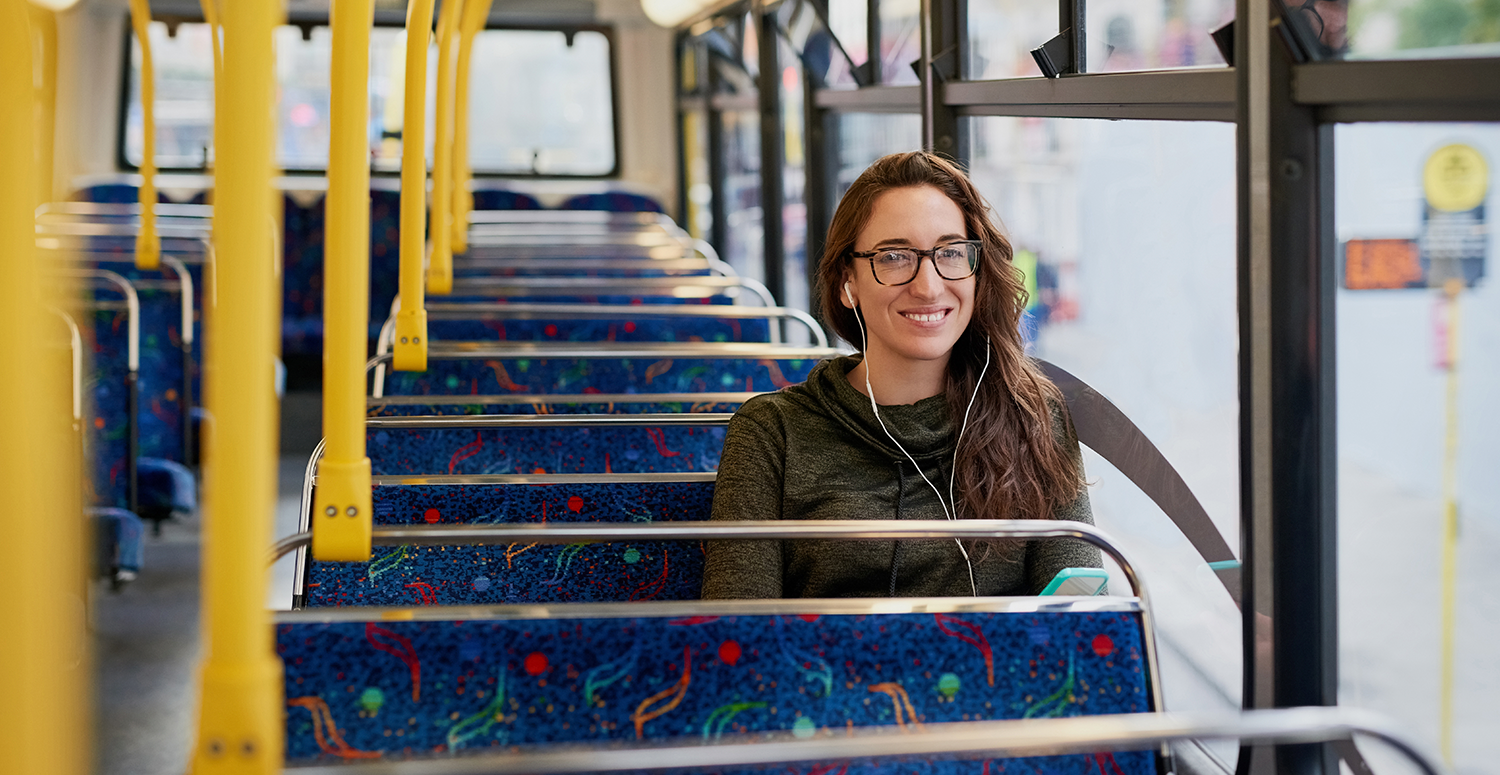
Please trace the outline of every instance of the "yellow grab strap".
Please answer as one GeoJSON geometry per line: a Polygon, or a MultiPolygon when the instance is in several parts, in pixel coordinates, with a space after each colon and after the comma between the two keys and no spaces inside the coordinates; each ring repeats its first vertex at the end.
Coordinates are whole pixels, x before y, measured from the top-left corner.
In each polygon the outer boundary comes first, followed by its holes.
{"type": "Polygon", "coordinates": [[[136,239],[135,264],[138,269],[157,269],[160,264],[160,242],[156,231],[155,206],[157,196],[154,177],[155,172],[154,68],[148,31],[151,17],[148,0],[130,0],[131,20],[141,56],[140,91],[142,110],[142,160],[139,168],[142,179],[138,192],[141,209],[141,224],[136,239]]]}
{"type": "Polygon", "coordinates": [[[412,0],[408,4],[401,177],[399,307],[396,319],[392,366],[397,371],[425,371],[427,358],[427,325],[423,279],[425,204],[427,175],[425,153],[425,97],[427,60],[432,22],[433,0],[412,0]]]}
{"type": "Polygon", "coordinates": [[[451,213],[452,199],[450,194],[453,166],[454,71],[453,59],[459,13],[465,0],[444,0],[440,11],[437,32],[437,61],[435,115],[435,156],[433,170],[433,195],[431,203],[431,250],[427,276],[427,289],[430,293],[444,295],[451,293],[452,285],[451,213]]]}
{"type": "Polygon", "coordinates": [[[472,171],[469,147],[469,110],[471,59],[474,40],[486,23],[493,0],[467,0],[463,8],[455,70],[454,131],[453,153],[454,157],[454,172],[452,190],[452,234],[451,253],[463,254],[468,252],[467,233],[469,216],[473,208],[473,196],[471,190],[472,171]]]}
{"type": "Polygon", "coordinates": [[[336,0],[332,23],[331,138],[326,205],[325,262],[323,423],[326,448],[319,466],[313,518],[313,558],[320,561],[369,561],[371,552],[371,465],[365,449],[365,362],[369,308],[369,241],[368,90],[370,41],[374,0],[336,0]]]}

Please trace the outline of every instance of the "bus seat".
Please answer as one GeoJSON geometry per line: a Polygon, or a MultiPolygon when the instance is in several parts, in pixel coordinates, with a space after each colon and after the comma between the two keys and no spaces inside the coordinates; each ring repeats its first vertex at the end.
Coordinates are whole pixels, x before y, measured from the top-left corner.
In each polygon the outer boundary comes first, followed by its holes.
{"type": "Polygon", "coordinates": [[[287,355],[322,355],[322,333],[325,211],[323,196],[304,206],[301,196],[283,195],[283,229],[282,352],[287,355]]]}
{"type": "Polygon", "coordinates": [[[495,428],[383,428],[367,430],[367,451],[374,475],[477,475],[545,472],[549,474],[710,472],[717,470],[725,434],[724,424],[707,424],[699,427],[675,425],[656,427],[517,427],[495,428]]]}
{"type": "Polygon", "coordinates": [[[157,524],[174,516],[191,514],[196,511],[198,502],[196,480],[191,471],[179,462],[157,458],[143,457],[137,460],[140,516],[157,524]]]}
{"type": "MultiPolygon", "coordinates": [[[[1140,611],[1135,599],[1111,599],[1039,610],[1033,598],[968,602],[912,600],[913,613],[875,613],[880,606],[849,601],[832,614],[811,601],[664,604],[647,616],[613,606],[468,609],[461,614],[434,609],[356,613],[289,612],[276,617],[277,650],[286,665],[287,759],[293,762],[446,756],[511,746],[688,738],[710,744],[727,735],[747,735],[771,741],[843,734],[856,727],[888,726],[915,733],[929,724],[964,720],[1038,718],[1152,711],[1140,611]]],[[[1148,775],[1158,770],[1153,752],[1120,753],[1005,761],[1006,771],[1148,775]]],[[[902,769],[980,774],[991,769],[977,762],[903,763],[902,769]]]]}
{"type": "Polygon", "coordinates": [[[657,396],[658,400],[645,400],[641,394],[631,395],[590,394],[586,396],[550,395],[522,402],[496,400],[497,396],[449,397],[396,397],[367,399],[367,418],[414,416],[500,414],[569,414],[664,413],[734,413],[752,393],[737,394],[713,394],[700,399],[694,394],[685,394],[679,399],[669,394],[657,396]]]}
{"type": "MultiPolygon", "coordinates": [[[[682,600],[696,599],[701,589],[703,564],[702,545],[686,542],[643,542],[636,544],[375,547],[371,563],[308,562],[304,572],[302,607],[507,604],[511,603],[682,600]]],[[[671,481],[577,482],[542,484],[437,484],[376,486],[373,491],[374,522],[378,525],[649,521],[699,521],[708,519],[712,503],[713,481],[686,477],[671,481]]]]}
{"type": "Polygon", "coordinates": [[[622,310],[619,319],[475,320],[429,320],[429,337],[433,340],[476,341],[567,341],[578,342],[635,341],[771,342],[770,319],[700,318],[671,319],[653,318],[632,319],[628,310],[622,310]]]}
{"type": "Polygon", "coordinates": [[[482,360],[430,360],[427,372],[394,372],[386,374],[386,395],[487,395],[569,393],[687,393],[723,391],[768,392],[803,381],[817,361],[810,358],[777,359],[697,358],[625,359],[596,359],[502,357],[482,360]]]}
{"type": "Polygon", "coordinates": [[[558,209],[567,210],[586,210],[620,212],[648,212],[665,213],[664,208],[653,198],[641,194],[619,191],[611,191],[603,193],[583,194],[570,197],[561,204],[558,209]]]}
{"type": "Polygon", "coordinates": [[[543,208],[537,199],[527,194],[515,191],[503,189],[475,189],[473,193],[473,210],[538,210],[543,208]]]}

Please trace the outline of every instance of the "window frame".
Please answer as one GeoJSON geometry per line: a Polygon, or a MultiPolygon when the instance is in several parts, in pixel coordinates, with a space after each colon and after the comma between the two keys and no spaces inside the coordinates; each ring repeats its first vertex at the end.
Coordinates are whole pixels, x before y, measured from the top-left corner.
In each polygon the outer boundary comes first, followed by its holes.
{"type": "MultiPolygon", "coordinates": [[[[582,31],[603,34],[608,47],[611,121],[610,141],[613,147],[613,165],[608,171],[594,174],[531,174],[472,169],[474,180],[603,180],[619,178],[623,168],[621,156],[621,104],[617,45],[613,25],[588,23],[568,24],[507,23],[486,23],[484,30],[558,32],[571,36],[582,31]]],[[[136,41],[131,25],[123,25],[124,42],[118,91],[119,96],[114,147],[116,168],[123,172],[138,173],[141,166],[128,160],[126,149],[127,123],[131,101],[132,61],[136,41]]],[[[330,26],[327,17],[291,17],[282,26],[301,28],[305,37],[313,28],[330,26]]],[[[180,24],[205,24],[203,16],[160,16],[153,14],[151,21],[159,21],[172,28],[180,24]]],[[[322,168],[283,169],[280,174],[290,177],[327,177],[326,163],[322,168]]],[[[180,167],[158,166],[158,174],[208,175],[208,167],[180,167]]],[[[404,19],[394,14],[377,14],[373,26],[379,28],[404,28],[404,19]]],[[[399,179],[400,170],[372,170],[371,178],[399,179]]]]}

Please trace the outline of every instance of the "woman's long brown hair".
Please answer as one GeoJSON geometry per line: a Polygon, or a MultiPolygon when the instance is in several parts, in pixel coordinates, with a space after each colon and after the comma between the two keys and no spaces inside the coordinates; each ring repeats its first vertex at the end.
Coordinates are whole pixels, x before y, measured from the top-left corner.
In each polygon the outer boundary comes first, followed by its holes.
{"type": "Polygon", "coordinates": [[[1067,421],[1062,395],[1026,355],[1018,323],[1028,301],[1022,273],[1012,263],[1012,246],[991,220],[988,205],[964,173],[950,161],[924,151],[883,156],[862,173],[843,197],[833,217],[818,274],[818,290],[825,321],[841,338],[864,347],[854,313],[840,302],[839,290],[848,278],[856,239],[869,221],[876,199],[893,189],[930,185],[944,193],[963,213],[969,238],[982,241],[972,316],[967,330],[958,338],[949,360],[945,397],[956,424],[963,417],[986,359],[986,339],[993,354],[955,457],[958,513],[967,518],[1052,519],[1055,510],[1076,498],[1083,486],[1081,465],[1054,433],[1053,408],[1067,421]]]}

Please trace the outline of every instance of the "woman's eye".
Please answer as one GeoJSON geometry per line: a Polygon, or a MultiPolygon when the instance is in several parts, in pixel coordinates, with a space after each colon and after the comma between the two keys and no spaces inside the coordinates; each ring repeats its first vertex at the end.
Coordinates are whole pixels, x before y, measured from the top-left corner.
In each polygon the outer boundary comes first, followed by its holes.
{"type": "Polygon", "coordinates": [[[889,265],[899,265],[910,261],[910,257],[908,253],[901,251],[890,251],[879,254],[875,260],[879,263],[889,265]]]}

